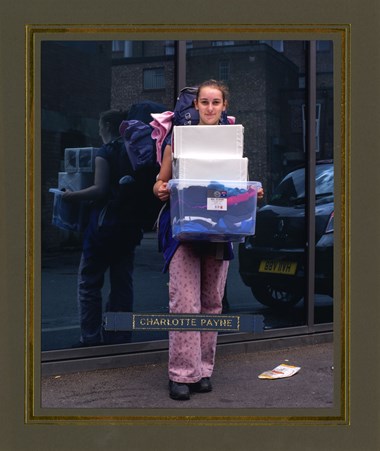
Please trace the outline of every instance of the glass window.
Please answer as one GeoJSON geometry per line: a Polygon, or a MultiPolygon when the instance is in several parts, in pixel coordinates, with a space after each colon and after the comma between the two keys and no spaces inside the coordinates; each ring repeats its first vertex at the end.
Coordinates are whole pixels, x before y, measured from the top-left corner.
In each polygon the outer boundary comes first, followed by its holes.
{"type": "Polygon", "coordinates": [[[264,43],[270,46],[274,49],[279,52],[284,52],[284,41],[280,40],[264,40],[259,42],[264,43]]]}
{"type": "Polygon", "coordinates": [[[144,69],[143,74],[144,80],[143,84],[144,90],[149,90],[164,89],[165,87],[165,75],[163,66],[158,68],[146,69],[144,69]]]}
{"type": "Polygon", "coordinates": [[[230,67],[229,61],[221,61],[219,64],[219,79],[223,81],[228,81],[229,77],[230,67]]]}
{"type": "MultiPolygon", "coordinates": [[[[292,206],[305,204],[306,200],[305,193],[305,168],[300,168],[290,173],[283,179],[274,192],[269,204],[281,206],[292,206]]],[[[315,189],[317,204],[321,204],[327,200],[331,201],[334,190],[334,178],[333,163],[328,163],[326,164],[321,164],[316,166],[316,182],[315,189]]]]}
{"type": "Polygon", "coordinates": [[[112,50],[113,52],[117,52],[124,51],[124,49],[125,41],[119,40],[115,40],[113,41],[112,42],[112,50]]]}
{"type": "Polygon", "coordinates": [[[125,58],[132,57],[133,55],[133,41],[121,40],[116,40],[112,41],[112,58],[125,58]]]}
{"type": "MultiPolygon", "coordinates": [[[[305,298],[307,291],[305,276],[307,232],[305,214],[305,197],[307,181],[305,170],[306,157],[305,148],[305,107],[307,95],[305,64],[308,46],[306,41],[236,41],[229,47],[225,46],[221,54],[221,42],[196,41],[193,47],[187,46],[186,70],[186,85],[195,85],[218,74],[227,84],[230,90],[228,113],[244,126],[244,151],[249,160],[249,179],[262,181],[265,191],[265,199],[259,203],[256,226],[256,235],[237,247],[235,260],[231,261],[225,297],[225,311],[262,314],[265,318],[265,328],[270,329],[305,325],[307,316],[305,298]],[[268,46],[282,54],[279,58],[268,46]],[[228,71],[230,67],[238,68],[232,72],[228,71]]],[[[317,74],[316,145],[317,158],[332,158],[332,120],[331,105],[333,82],[331,75],[332,65],[331,53],[323,53],[323,60],[319,59],[317,74]]],[[[319,213],[316,218],[317,233],[321,236],[333,227],[333,215],[331,211],[333,187],[333,163],[316,167],[316,203],[319,213]]],[[[331,299],[325,296],[326,291],[322,286],[330,276],[330,260],[323,263],[325,275],[316,288],[316,297],[311,301],[318,303],[322,298],[326,313],[331,311],[331,299]]],[[[331,321],[331,316],[327,315],[322,321],[331,321]]],[[[321,311],[316,307],[319,317],[321,311]]]]}
{"type": "MultiPolygon", "coordinates": [[[[235,245],[235,259],[230,262],[225,301],[225,312],[248,312],[264,315],[266,329],[304,325],[306,316],[303,298],[305,294],[305,281],[301,278],[305,263],[304,254],[292,256],[289,262],[296,273],[288,275],[260,271],[260,265],[280,257],[277,248],[287,244],[291,255],[306,246],[306,226],[304,217],[299,220],[299,206],[292,216],[285,214],[282,206],[270,205],[278,186],[284,178],[298,166],[304,165],[302,107],[306,98],[306,89],[299,87],[300,69],[305,61],[305,47],[303,42],[289,42],[285,48],[283,41],[258,42],[234,41],[234,45],[222,47],[206,41],[197,41],[197,48],[203,48],[203,52],[197,52],[195,47],[187,50],[186,67],[187,85],[195,85],[218,74],[220,78],[225,80],[230,92],[228,114],[236,118],[236,123],[244,125],[244,153],[249,161],[249,179],[262,182],[266,195],[259,205],[263,212],[258,214],[256,224],[256,236],[245,244],[235,245]],[[229,71],[228,78],[223,77],[227,68],[234,67],[234,71],[229,71]],[[283,52],[280,57],[273,49],[283,52]]],[[[305,192],[305,172],[297,178],[296,189],[301,193],[305,192]]]]}
{"type": "Polygon", "coordinates": [[[175,41],[165,41],[165,55],[175,55],[175,41]]]}
{"type": "Polygon", "coordinates": [[[230,41],[227,40],[223,41],[212,41],[211,44],[213,46],[227,46],[234,45],[234,41],[230,41]]]}
{"type": "MultiPolygon", "coordinates": [[[[161,111],[172,110],[176,93],[174,71],[174,56],[169,54],[174,47],[174,41],[46,41],[41,46],[41,189],[42,194],[41,223],[41,351],[68,350],[79,344],[80,332],[80,322],[77,297],[77,276],[83,245],[84,232],[60,229],[52,225],[54,195],[48,192],[50,188],[62,187],[73,182],[73,189],[79,189],[92,183],[94,172],[67,172],[65,165],[65,148],[91,148],[95,152],[102,144],[98,129],[99,113],[110,108],[129,110],[131,106],[138,106],[133,111],[143,112],[146,120],[151,121],[149,108],[157,108],[161,111]]],[[[134,312],[167,312],[167,274],[162,274],[163,258],[157,249],[157,236],[154,230],[145,232],[141,245],[136,248],[134,271],[134,312]]],[[[132,342],[140,342],[167,338],[166,332],[142,332],[132,334],[132,342]]],[[[104,312],[111,288],[110,271],[106,271],[101,292],[104,312]]]]}
{"type": "Polygon", "coordinates": [[[319,52],[326,52],[331,50],[331,41],[327,40],[318,40],[317,42],[316,40],[316,45],[318,53],[319,52]]]}
{"type": "MultiPolygon", "coordinates": [[[[186,41],[186,63],[179,68],[186,76],[185,85],[194,86],[209,78],[219,78],[229,86],[230,96],[227,113],[244,126],[244,154],[248,159],[249,179],[261,181],[265,190],[265,198],[259,202],[255,236],[235,246],[235,258],[231,261],[224,301],[224,312],[243,312],[263,315],[266,330],[305,325],[307,318],[304,299],[306,290],[304,275],[306,239],[305,208],[306,177],[305,124],[306,84],[305,63],[307,48],[305,41],[186,41]],[[279,251],[287,248],[287,259],[279,251]],[[288,265],[277,265],[284,258],[288,265]]],[[[98,131],[98,113],[109,108],[125,108],[146,101],[161,105],[166,110],[173,110],[176,97],[181,86],[177,86],[176,41],[120,41],[110,42],[70,42],[69,46],[57,41],[45,42],[41,51],[41,83],[42,213],[41,233],[42,253],[42,350],[70,348],[79,339],[79,321],[76,296],[77,272],[83,239],[81,234],[56,229],[51,225],[52,197],[45,193],[59,185],[58,174],[64,170],[64,151],[70,147],[101,147],[98,131]],[[75,63],[76,71],[71,70],[75,63]]],[[[333,188],[333,163],[316,166],[316,203],[318,212],[316,225],[315,322],[332,322],[333,188]]],[[[136,253],[135,272],[135,312],[166,312],[168,307],[167,296],[167,274],[162,274],[162,255],[157,250],[156,232],[146,234],[136,253]]],[[[317,54],[317,112],[316,123],[318,159],[333,160],[333,49],[330,41],[319,41],[318,48],[326,50],[317,54]]],[[[166,333],[145,332],[132,334],[134,342],[166,338],[166,333]]],[[[102,291],[105,306],[110,286],[107,275],[102,291]]]]}

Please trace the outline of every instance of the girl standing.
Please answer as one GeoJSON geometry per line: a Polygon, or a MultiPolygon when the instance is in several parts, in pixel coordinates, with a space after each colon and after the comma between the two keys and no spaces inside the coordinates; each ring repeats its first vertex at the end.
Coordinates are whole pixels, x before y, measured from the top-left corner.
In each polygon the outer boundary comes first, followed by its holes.
{"type": "Polygon", "coordinates": [[[135,247],[140,244],[142,237],[142,229],[137,219],[139,208],[139,195],[141,191],[137,179],[128,186],[120,186],[119,179],[126,175],[135,176],[132,166],[119,133],[119,126],[127,116],[127,111],[109,110],[100,114],[99,125],[99,134],[104,144],[97,152],[95,163],[94,185],[78,191],[65,191],[63,198],[72,202],[88,201],[92,202],[89,224],[85,230],[83,248],[78,274],[78,298],[81,334],[79,343],[73,346],[92,346],[102,344],[124,343],[130,341],[131,332],[116,332],[104,331],[102,327],[102,291],[106,272],[109,268],[110,290],[105,310],[115,312],[124,311],[129,312],[133,310],[133,278],[135,247]]]}
{"type": "MultiPolygon", "coordinates": [[[[233,258],[231,243],[191,242],[176,242],[167,235],[167,242],[163,249],[164,256],[169,269],[169,313],[206,314],[220,314],[222,310],[222,301],[227,275],[229,260],[233,258]],[[223,246],[222,252],[217,251],[219,246],[223,246]]],[[[189,400],[191,392],[208,392],[212,390],[211,377],[214,367],[217,339],[217,332],[189,331],[169,331],[169,360],[168,365],[170,397],[177,400],[189,400]]],[[[215,80],[209,80],[199,86],[195,101],[195,107],[199,112],[199,125],[219,125],[222,113],[226,110],[228,90],[222,83],[215,80]]],[[[168,182],[172,177],[172,147],[168,144],[164,150],[161,169],[153,189],[156,196],[165,203],[169,198],[168,182]]]]}

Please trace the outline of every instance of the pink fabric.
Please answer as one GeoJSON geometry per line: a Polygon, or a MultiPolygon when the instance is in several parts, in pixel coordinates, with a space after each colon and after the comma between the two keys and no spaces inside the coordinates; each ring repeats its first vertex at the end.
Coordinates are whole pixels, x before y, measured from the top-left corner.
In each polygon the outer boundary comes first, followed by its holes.
{"type": "Polygon", "coordinates": [[[234,205],[244,202],[245,202],[257,195],[257,190],[255,189],[250,189],[246,191],[246,192],[228,197],[227,200],[227,206],[234,205]]]}
{"type": "Polygon", "coordinates": [[[157,161],[161,166],[162,154],[162,145],[164,140],[170,131],[172,127],[172,119],[175,113],[170,111],[166,111],[162,113],[152,113],[151,115],[154,119],[150,124],[153,128],[152,135],[151,133],[152,138],[156,140],[157,161]]]}
{"type": "MultiPolygon", "coordinates": [[[[227,275],[229,262],[224,260],[216,260],[214,255],[201,255],[192,244],[182,243],[172,258],[169,269],[169,305],[171,313],[187,313],[220,314],[222,310],[222,301],[227,275]]],[[[214,368],[217,339],[217,332],[183,331],[169,331],[169,379],[180,383],[193,383],[198,381],[202,378],[211,376],[214,368]]]]}
{"type": "MultiPolygon", "coordinates": [[[[154,140],[156,140],[157,161],[161,166],[162,154],[162,145],[164,140],[168,134],[171,130],[172,126],[172,120],[174,116],[174,112],[167,111],[160,113],[151,113],[153,120],[150,124],[153,128],[152,134],[151,135],[154,140]]],[[[235,120],[236,120],[234,116],[227,116],[228,124],[235,124],[235,120]]]]}

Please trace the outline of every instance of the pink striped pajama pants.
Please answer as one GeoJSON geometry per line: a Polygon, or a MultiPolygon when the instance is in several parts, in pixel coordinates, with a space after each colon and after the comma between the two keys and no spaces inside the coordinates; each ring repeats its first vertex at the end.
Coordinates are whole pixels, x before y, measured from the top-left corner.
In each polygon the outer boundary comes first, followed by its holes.
{"type": "MultiPolygon", "coordinates": [[[[222,301],[228,271],[229,261],[216,259],[214,255],[202,253],[190,244],[184,243],[179,246],[171,260],[169,268],[169,305],[170,313],[187,313],[220,314],[222,310],[222,301]]],[[[183,331],[169,331],[169,360],[168,371],[170,380],[182,383],[194,383],[205,377],[210,377],[214,367],[217,339],[217,332],[183,331]]]]}

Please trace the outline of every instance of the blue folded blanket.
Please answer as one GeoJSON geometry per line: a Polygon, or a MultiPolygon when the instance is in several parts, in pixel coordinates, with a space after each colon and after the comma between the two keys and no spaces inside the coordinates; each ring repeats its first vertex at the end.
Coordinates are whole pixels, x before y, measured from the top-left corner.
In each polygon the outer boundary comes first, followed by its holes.
{"type": "Polygon", "coordinates": [[[212,182],[206,186],[192,185],[181,189],[174,185],[171,189],[171,209],[173,236],[185,239],[189,235],[193,239],[233,241],[239,240],[244,236],[254,234],[256,212],[257,190],[253,188],[244,189],[237,187],[230,187],[218,182],[212,182]],[[207,201],[210,197],[226,199],[221,209],[208,209],[207,201]]]}

